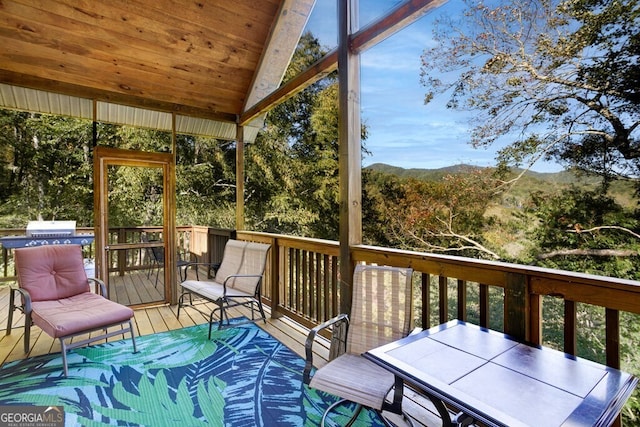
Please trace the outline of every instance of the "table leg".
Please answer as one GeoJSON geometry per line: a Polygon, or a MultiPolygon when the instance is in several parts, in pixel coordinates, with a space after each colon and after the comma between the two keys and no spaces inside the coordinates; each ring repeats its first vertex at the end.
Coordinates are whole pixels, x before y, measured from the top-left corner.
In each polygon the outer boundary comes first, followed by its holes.
{"type": "Polygon", "coordinates": [[[425,395],[427,396],[433,404],[438,412],[442,420],[442,427],[451,427],[453,426],[451,418],[449,412],[441,400],[429,394],[425,395]]]}

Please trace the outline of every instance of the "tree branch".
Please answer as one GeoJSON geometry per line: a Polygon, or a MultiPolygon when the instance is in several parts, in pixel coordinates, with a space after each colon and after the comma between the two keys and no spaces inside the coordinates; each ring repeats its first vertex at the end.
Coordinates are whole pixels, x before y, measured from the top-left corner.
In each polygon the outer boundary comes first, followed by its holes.
{"type": "Polygon", "coordinates": [[[537,255],[537,259],[543,260],[561,256],[584,256],[607,257],[627,257],[640,255],[639,251],[629,250],[603,249],[563,249],[537,255]]]}
{"type": "Polygon", "coordinates": [[[599,226],[588,229],[582,229],[577,225],[575,229],[567,230],[567,232],[574,233],[591,233],[595,231],[606,230],[612,229],[615,230],[619,230],[632,235],[633,236],[638,239],[640,239],[640,234],[636,233],[633,231],[627,228],[619,226],[599,226]]]}

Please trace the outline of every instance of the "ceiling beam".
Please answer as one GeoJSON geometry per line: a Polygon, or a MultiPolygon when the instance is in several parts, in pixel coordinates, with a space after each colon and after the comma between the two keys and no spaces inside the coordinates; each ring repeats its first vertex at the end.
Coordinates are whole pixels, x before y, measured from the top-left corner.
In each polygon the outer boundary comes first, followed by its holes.
{"type": "Polygon", "coordinates": [[[261,100],[277,89],[280,84],[293,55],[314,6],[315,0],[283,0],[277,18],[274,23],[253,79],[243,110],[261,100]]]}
{"type": "MultiPolygon", "coordinates": [[[[444,4],[448,0],[408,0],[394,9],[388,14],[351,35],[349,44],[352,53],[361,53],[379,43],[417,20],[430,11],[444,4]]],[[[337,49],[330,52],[314,64],[246,110],[240,117],[239,122],[242,125],[247,123],[270,110],[337,69],[338,53],[337,49]]]]}
{"type": "Polygon", "coordinates": [[[448,0],[408,0],[398,6],[386,15],[378,20],[371,23],[352,35],[350,39],[350,47],[354,53],[360,53],[372,47],[406,27],[419,19],[427,13],[444,4],[448,0]]]}

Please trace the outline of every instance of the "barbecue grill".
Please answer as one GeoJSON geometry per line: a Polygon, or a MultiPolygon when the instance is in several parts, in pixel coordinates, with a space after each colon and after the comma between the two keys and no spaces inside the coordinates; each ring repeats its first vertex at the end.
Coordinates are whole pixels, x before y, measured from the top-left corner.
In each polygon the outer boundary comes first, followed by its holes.
{"type": "Polygon", "coordinates": [[[71,244],[90,245],[94,240],[94,234],[76,234],[76,221],[30,221],[27,226],[25,236],[10,236],[0,238],[0,243],[4,249],[52,244],[71,244]]]}

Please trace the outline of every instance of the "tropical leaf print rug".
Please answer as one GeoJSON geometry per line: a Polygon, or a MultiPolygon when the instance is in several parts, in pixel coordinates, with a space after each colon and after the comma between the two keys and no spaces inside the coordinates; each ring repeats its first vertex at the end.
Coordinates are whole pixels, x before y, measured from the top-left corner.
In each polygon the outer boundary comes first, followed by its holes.
{"type": "MultiPolygon", "coordinates": [[[[271,336],[253,324],[244,325],[214,332],[211,340],[207,339],[208,325],[201,325],[137,338],[138,353],[133,354],[130,339],[77,349],[68,353],[69,377],[63,377],[60,354],[45,355],[9,363],[0,369],[0,405],[64,406],[66,426],[96,426],[100,425],[193,427],[202,426],[319,426],[322,412],[338,398],[309,388],[301,382],[304,360],[271,336]]],[[[355,426],[382,426],[382,422],[374,411],[361,411],[355,426]]],[[[344,425],[352,408],[339,407],[331,418],[331,425],[344,425]]]]}

